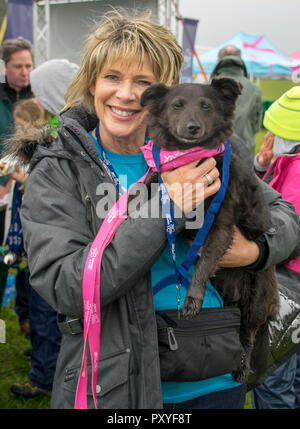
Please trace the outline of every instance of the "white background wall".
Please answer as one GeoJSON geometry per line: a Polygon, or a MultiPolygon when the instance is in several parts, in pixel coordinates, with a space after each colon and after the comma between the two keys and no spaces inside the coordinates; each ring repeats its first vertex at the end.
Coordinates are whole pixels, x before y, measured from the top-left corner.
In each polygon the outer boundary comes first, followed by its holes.
{"type": "Polygon", "coordinates": [[[109,5],[116,7],[147,9],[152,9],[152,16],[157,16],[157,0],[111,0],[109,1],[103,1],[67,4],[55,4],[50,6],[50,58],[66,58],[76,63],[80,62],[80,51],[83,45],[85,37],[89,33],[90,29],[103,13],[110,8],[109,5]]]}

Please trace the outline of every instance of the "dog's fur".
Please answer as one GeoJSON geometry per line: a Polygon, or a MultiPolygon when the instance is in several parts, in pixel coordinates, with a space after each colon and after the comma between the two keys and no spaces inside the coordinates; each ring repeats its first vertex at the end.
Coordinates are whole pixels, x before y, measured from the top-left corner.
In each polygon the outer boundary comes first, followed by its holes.
{"type": "MultiPolygon", "coordinates": [[[[182,312],[184,317],[192,318],[200,312],[205,292],[206,283],[210,279],[223,298],[225,305],[238,305],[241,311],[241,324],[240,337],[245,353],[245,358],[235,376],[240,382],[246,382],[251,368],[258,377],[265,369],[267,364],[269,344],[268,335],[268,321],[276,317],[279,304],[279,296],[274,267],[265,270],[254,275],[241,268],[224,269],[219,267],[220,260],[233,241],[233,228],[236,224],[248,240],[256,240],[270,227],[270,214],[257,178],[247,164],[232,151],[229,182],[225,198],[205,241],[201,255],[198,260],[190,286],[187,293],[182,312]]],[[[213,79],[211,84],[181,84],[169,88],[162,84],[153,85],[144,92],[141,98],[141,105],[149,108],[149,137],[160,147],[170,150],[190,148],[196,146],[202,146],[206,148],[215,148],[232,136],[235,106],[236,100],[242,89],[240,84],[229,78],[213,79]]],[[[216,155],[217,167],[222,174],[222,155],[216,155]]],[[[147,179],[147,185],[157,180],[157,174],[152,172],[147,179]]],[[[214,196],[205,200],[205,212],[206,210],[214,196]]]]}

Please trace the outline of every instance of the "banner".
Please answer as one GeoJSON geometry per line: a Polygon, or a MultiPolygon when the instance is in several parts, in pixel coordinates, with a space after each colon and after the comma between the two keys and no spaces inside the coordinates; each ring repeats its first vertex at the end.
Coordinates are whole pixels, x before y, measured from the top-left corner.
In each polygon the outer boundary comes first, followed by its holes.
{"type": "Polygon", "coordinates": [[[198,20],[184,18],[183,21],[183,42],[182,44],[184,60],[181,73],[181,82],[192,82],[193,66],[194,45],[196,33],[197,28],[198,20]]]}
{"type": "Polygon", "coordinates": [[[6,12],[7,20],[7,24],[5,36],[5,39],[9,39],[13,38],[22,37],[28,40],[33,44],[33,0],[7,0],[6,12]]]}

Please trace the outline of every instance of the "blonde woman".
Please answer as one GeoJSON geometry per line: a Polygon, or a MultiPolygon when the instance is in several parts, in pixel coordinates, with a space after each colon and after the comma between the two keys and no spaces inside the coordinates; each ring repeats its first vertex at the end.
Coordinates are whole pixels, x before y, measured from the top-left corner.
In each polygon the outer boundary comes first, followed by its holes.
{"type": "MultiPolygon", "coordinates": [[[[31,286],[58,312],[63,338],[57,364],[51,404],[52,408],[74,408],[84,345],[83,327],[84,323],[82,282],[86,260],[93,241],[103,221],[103,201],[109,204],[125,189],[144,175],[148,168],[139,147],[145,144],[147,125],[147,109],[140,106],[140,97],[145,89],[157,82],[173,85],[179,82],[182,59],[181,49],[171,31],[151,21],[148,14],[139,14],[130,10],[130,14],[115,12],[104,17],[89,36],[84,47],[81,65],[67,91],[67,104],[62,116],[57,139],[51,144],[39,144],[34,154],[22,209],[22,222],[31,275],[31,286]],[[102,192],[106,185],[110,192],[102,192]]],[[[198,380],[188,383],[161,382],[155,313],[157,302],[152,289],[160,276],[172,272],[173,266],[167,243],[163,218],[129,216],[118,228],[112,240],[103,253],[101,267],[101,338],[97,380],[95,387],[98,408],[160,408],[164,406],[203,408],[209,402],[210,408],[243,407],[246,387],[235,382],[231,374],[225,374],[212,380],[198,380]]],[[[294,247],[298,220],[293,210],[268,189],[269,200],[276,220],[277,216],[285,220],[275,235],[263,237],[269,256],[262,261],[259,244],[247,241],[239,234],[223,263],[237,266],[261,263],[262,268],[273,262],[273,249],[278,243],[294,247]],[[290,233],[286,233],[286,224],[290,229],[290,233]]],[[[217,192],[220,186],[219,174],[213,158],[208,158],[198,167],[196,162],[162,174],[168,187],[175,183],[201,183],[204,188],[204,198],[217,192]],[[214,182],[209,186],[205,174],[209,174],[214,182]]],[[[189,245],[178,237],[185,225],[185,212],[176,221],[178,259],[184,257],[189,245]]],[[[185,197],[184,206],[192,210],[203,200],[193,193],[185,197]]],[[[164,295],[160,297],[166,307],[175,303],[175,284],[171,284],[168,289],[173,298],[171,304],[164,295]]],[[[87,408],[95,407],[88,378],[87,408]]],[[[220,305],[219,297],[209,288],[212,307],[220,305]]],[[[173,203],[183,209],[182,195],[174,193],[173,203]]],[[[276,258],[285,257],[290,251],[282,251],[276,258]]],[[[88,375],[92,369],[88,360],[88,375]]]]}

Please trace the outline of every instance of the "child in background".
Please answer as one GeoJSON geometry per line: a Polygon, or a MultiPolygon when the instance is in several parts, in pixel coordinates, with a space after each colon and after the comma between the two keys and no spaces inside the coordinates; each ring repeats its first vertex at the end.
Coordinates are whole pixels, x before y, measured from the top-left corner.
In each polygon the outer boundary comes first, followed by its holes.
{"type": "MultiPolygon", "coordinates": [[[[275,101],[265,113],[264,126],[268,131],[265,137],[264,142],[255,158],[254,164],[255,170],[259,177],[280,193],[284,199],[291,202],[300,215],[300,86],[295,86],[282,95],[279,99],[275,101]]],[[[300,351],[294,354],[280,366],[259,386],[253,390],[252,395],[253,407],[257,409],[300,409],[300,351]]],[[[284,291],[287,296],[299,305],[300,265],[300,254],[296,258],[276,266],[276,274],[280,289],[284,291]]]]}

